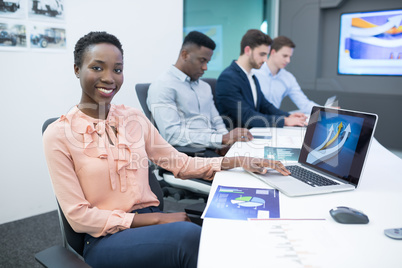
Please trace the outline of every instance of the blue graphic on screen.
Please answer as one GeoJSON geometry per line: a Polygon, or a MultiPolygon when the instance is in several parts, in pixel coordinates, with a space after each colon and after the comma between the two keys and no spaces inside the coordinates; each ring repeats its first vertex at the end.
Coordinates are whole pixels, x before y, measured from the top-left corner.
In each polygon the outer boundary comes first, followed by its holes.
{"type": "Polygon", "coordinates": [[[351,59],[383,59],[388,60],[397,59],[401,59],[402,55],[402,33],[400,28],[402,17],[402,13],[399,15],[386,15],[372,16],[360,18],[354,18],[357,24],[364,25],[368,28],[353,27],[352,32],[352,38],[345,38],[345,50],[349,50],[351,59]],[[373,28],[369,28],[368,25],[373,26],[373,28]]]}
{"type": "Polygon", "coordinates": [[[320,168],[331,172],[343,177],[348,177],[355,153],[356,148],[364,120],[363,118],[358,118],[345,115],[333,114],[320,112],[320,116],[316,126],[312,140],[310,149],[305,162],[320,168]]]}
{"type": "Polygon", "coordinates": [[[279,218],[279,194],[278,190],[272,189],[247,188],[241,187],[236,187],[236,188],[224,186],[218,186],[218,187],[205,215],[204,217],[225,219],[244,220],[252,218],[261,218],[262,215],[267,218],[279,218]]]}
{"type": "Polygon", "coordinates": [[[374,75],[402,75],[402,10],[388,10],[386,11],[380,11],[342,14],[341,19],[338,70],[339,74],[374,75]]]}

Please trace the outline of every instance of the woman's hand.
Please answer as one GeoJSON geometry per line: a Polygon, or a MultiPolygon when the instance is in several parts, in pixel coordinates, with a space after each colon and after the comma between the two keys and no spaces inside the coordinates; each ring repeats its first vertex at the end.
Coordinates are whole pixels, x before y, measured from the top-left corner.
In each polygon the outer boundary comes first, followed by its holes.
{"type": "Polygon", "coordinates": [[[257,173],[264,174],[267,172],[267,168],[271,168],[276,170],[283,175],[290,175],[290,171],[286,169],[284,165],[279,161],[270,160],[266,159],[249,157],[243,157],[240,156],[236,157],[225,157],[222,162],[222,170],[229,169],[236,167],[242,167],[246,170],[257,173]]]}
{"type": "Polygon", "coordinates": [[[136,214],[131,225],[131,228],[133,228],[151,225],[161,224],[174,222],[185,221],[191,221],[188,216],[185,212],[169,213],[162,213],[156,212],[154,213],[148,213],[136,214]]]}
{"type": "Polygon", "coordinates": [[[290,175],[290,171],[286,169],[284,165],[279,161],[257,158],[247,157],[247,159],[242,166],[244,169],[253,172],[257,173],[264,174],[267,172],[267,168],[271,168],[276,170],[280,173],[285,176],[290,175]]]}

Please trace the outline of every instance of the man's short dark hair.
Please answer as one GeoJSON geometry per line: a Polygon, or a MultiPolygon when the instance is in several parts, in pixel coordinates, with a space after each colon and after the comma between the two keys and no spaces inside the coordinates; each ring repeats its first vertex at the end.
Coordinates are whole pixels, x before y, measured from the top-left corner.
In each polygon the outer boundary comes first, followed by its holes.
{"type": "Polygon", "coordinates": [[[293,41],[289,38],[285,36],[277,36],[279,37],[274,38],[273,42],[271,46],[271,50],[279,51],[282,47],[286,47],[295,48],[295,45],[293,41]]]}
{"type": "Polygon", "coordinates": [[[242,37],[241,44],[241,51],[240,55],[243,55],[245,47],[248,46],[252,49],[261,45],[265,45],[269,46],[272,44],[272,40],[269,35],[266,34],[259,30],[255,29],[251,29],[246,32],[246,34],[242,37]]]}
{"type": "Polygon", "coordinates": [[[216,46],[215,42],[209,37],[206,35],[200,32],[196,31],[190,31],[192,32],[188,33],[183,42],[182,47],[182,48],[188,45],[196,45],[199,47],[203,46],[212,50],[214,50],[216,46]]]}
{"type": "Polygon", "coordinates": [[[83,56],[87,49],[92,46],[96,44],[103,43],[108,43],[113,45],[117,47],[120,51],[123,57],[123,52],[122,45],[119,40],[118,38],[113,35],[107,33],[107,32],[102,31],[100,32],[91,32],[80,38],[77,42],[75,46],[74,55],[74,64],[79,67],[81,67],[82,66],[83,56]]]}

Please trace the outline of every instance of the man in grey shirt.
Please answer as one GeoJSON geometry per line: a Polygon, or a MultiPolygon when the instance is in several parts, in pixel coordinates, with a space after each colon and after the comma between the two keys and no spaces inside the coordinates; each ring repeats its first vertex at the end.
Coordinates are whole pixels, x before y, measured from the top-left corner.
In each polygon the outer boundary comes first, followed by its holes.
{"type": "Polygon", "coordinates": [[[151,85],[148,92],[147,104],[155,120],[157,126],[162,136],[171,144],[177,146],[185,146],[189,145],[206,147],[211,149],[222,156],[231,145],[237,141],[247,141],[253,138],[251,134],[247,129],[237,128],[229,132],[226,128],[222,118],[219,114],[214,104],[212,93],[209,84],[199,79],[207,69],[207,64],[211,59],[215,45],[214,41],[207,36],[199,32],[193,31],[186,36],[183,42],[177,62],[173,65],[155,81],[151,85]]]}

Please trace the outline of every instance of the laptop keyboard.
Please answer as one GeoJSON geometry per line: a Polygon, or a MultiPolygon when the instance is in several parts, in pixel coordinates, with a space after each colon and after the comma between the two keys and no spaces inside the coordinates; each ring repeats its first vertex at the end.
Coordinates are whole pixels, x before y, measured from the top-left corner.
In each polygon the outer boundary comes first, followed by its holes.
{"type": "Polygon", "coordinates": [[[286,166],[287,169],[292,173],[291,176],[313,187],[319,186],[323,186],[338,185],[339,183],[333,181],[315,173],[303,168],[299,166],[286,166]]]}

